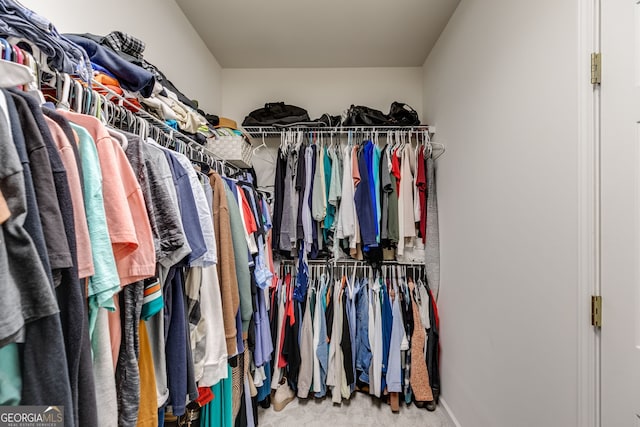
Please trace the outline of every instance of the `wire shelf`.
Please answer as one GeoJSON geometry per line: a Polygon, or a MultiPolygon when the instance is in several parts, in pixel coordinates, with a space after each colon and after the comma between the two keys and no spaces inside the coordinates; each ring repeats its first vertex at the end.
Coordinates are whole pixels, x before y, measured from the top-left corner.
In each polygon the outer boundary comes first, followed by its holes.
{"type": "Polygon", "coordinates": [[[253,138],[281,135],[282,133],[290,131],[295,132],[301,131],[306,133],[347,134],[350,132],[371,133],[376,132],[381,135],[386,135],[386,134],[398,131],[415,133],[428,132],[430,136],[435,134],[435,126],[423,125],[425,126],[350,126],[346,127],[340,126],[335,127],[321,126],[249,126],[243,127],[244,131],[253,138]]]}

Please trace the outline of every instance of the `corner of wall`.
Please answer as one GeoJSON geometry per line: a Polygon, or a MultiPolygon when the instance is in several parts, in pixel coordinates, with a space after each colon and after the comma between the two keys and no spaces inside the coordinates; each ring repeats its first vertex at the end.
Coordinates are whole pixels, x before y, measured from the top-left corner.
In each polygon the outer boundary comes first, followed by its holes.
{"type": "Polygon", "coordinates": [[[450,407],[447,403],[445,399],[442,397],[440,397],[440,402],[446,416],[453,425],[457,427],[462,427],[461,423],[459,422],[453,413],[450,407]]]}
{"type": "MultiPolygon", "coordinates": [[[[427,67],[428,55],[422,66],[422,109],[423,115],[422,120],[424,123],[428,123],[427,117],[427,105],[428,99],[426,91],[427,89],[427,67]]],[[[429,123],[431,125],[435,125],[435,123],[429,123]]]]}

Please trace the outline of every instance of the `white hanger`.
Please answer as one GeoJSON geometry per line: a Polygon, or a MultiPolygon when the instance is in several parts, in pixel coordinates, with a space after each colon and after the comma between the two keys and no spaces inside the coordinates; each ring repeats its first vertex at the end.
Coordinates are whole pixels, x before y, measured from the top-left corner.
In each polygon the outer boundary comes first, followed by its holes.
{"type": "Polygon", "coordinates": [[[260,148],[267,148],[266,142],[265,141],[265,137],[264,133],[262,133],[261,144],[254,148],[252,152],[253,155],[255,156],[257,152],[258,152],[260,148]]]}
{"type": "Polygon", "coordinates": [[[81,83],[77,81],[74,81],[75,95],[75,97],[74,110],[79,113],[82,113],[82,104],[84,92],[83,91],[83,87],[81,83]]]}
{"type": "Polygon", "coordinates": [[[59,75],[62,76],[63,82],[62,89],[62,93],[58,96],[60,96],[58,107],[62,109],[69,110],[70,108],[69,101],[69,97],[71,85],[71,79],[69,75],[65,73],[59,75]]]}

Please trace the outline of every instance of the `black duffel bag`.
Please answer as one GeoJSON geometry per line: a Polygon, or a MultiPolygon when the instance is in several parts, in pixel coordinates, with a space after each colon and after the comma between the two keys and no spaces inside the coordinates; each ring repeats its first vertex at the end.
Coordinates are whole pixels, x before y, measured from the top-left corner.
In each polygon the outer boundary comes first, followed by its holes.
{"type": "Polygon", "coordinates": [[[383,126],[391,124],[389,117],[380,111],[369,107],[351,105],[342,123],[343,126],[383,126]]]}
{"type": "Polygon", "coordinates": [[[265,107],[253,111],[246,116],[242,124],[244,126],[260,126],[287,125],[302,122],[309,122],[310,120],[308,113],[305,109],[292,105],[288,105],[283,102],[265,103],[265,107]]]}
{"type": "Polygon", "coordinates": [[[399,102],[393,102],[390,108],[389,117],[391,124],[398,126],[416,126],[420,124],[420,120],[418,114],[412,107],[407,104],[399,102]]]}

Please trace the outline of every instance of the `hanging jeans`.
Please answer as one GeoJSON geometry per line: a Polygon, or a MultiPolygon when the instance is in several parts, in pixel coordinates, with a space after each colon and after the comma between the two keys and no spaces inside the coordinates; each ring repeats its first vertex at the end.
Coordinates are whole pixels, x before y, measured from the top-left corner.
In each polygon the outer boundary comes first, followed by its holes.
{"type": "Polygon", "coordinates": [[[368,280],[364,278],[359,281],[356,280],[355,288],[356,296],[356,370],[360,372],[359,380],[369,385],[369,369],[372,357],[368,331],[369,316],[368,309],[369,304],[368,297],[368,280]]]}

